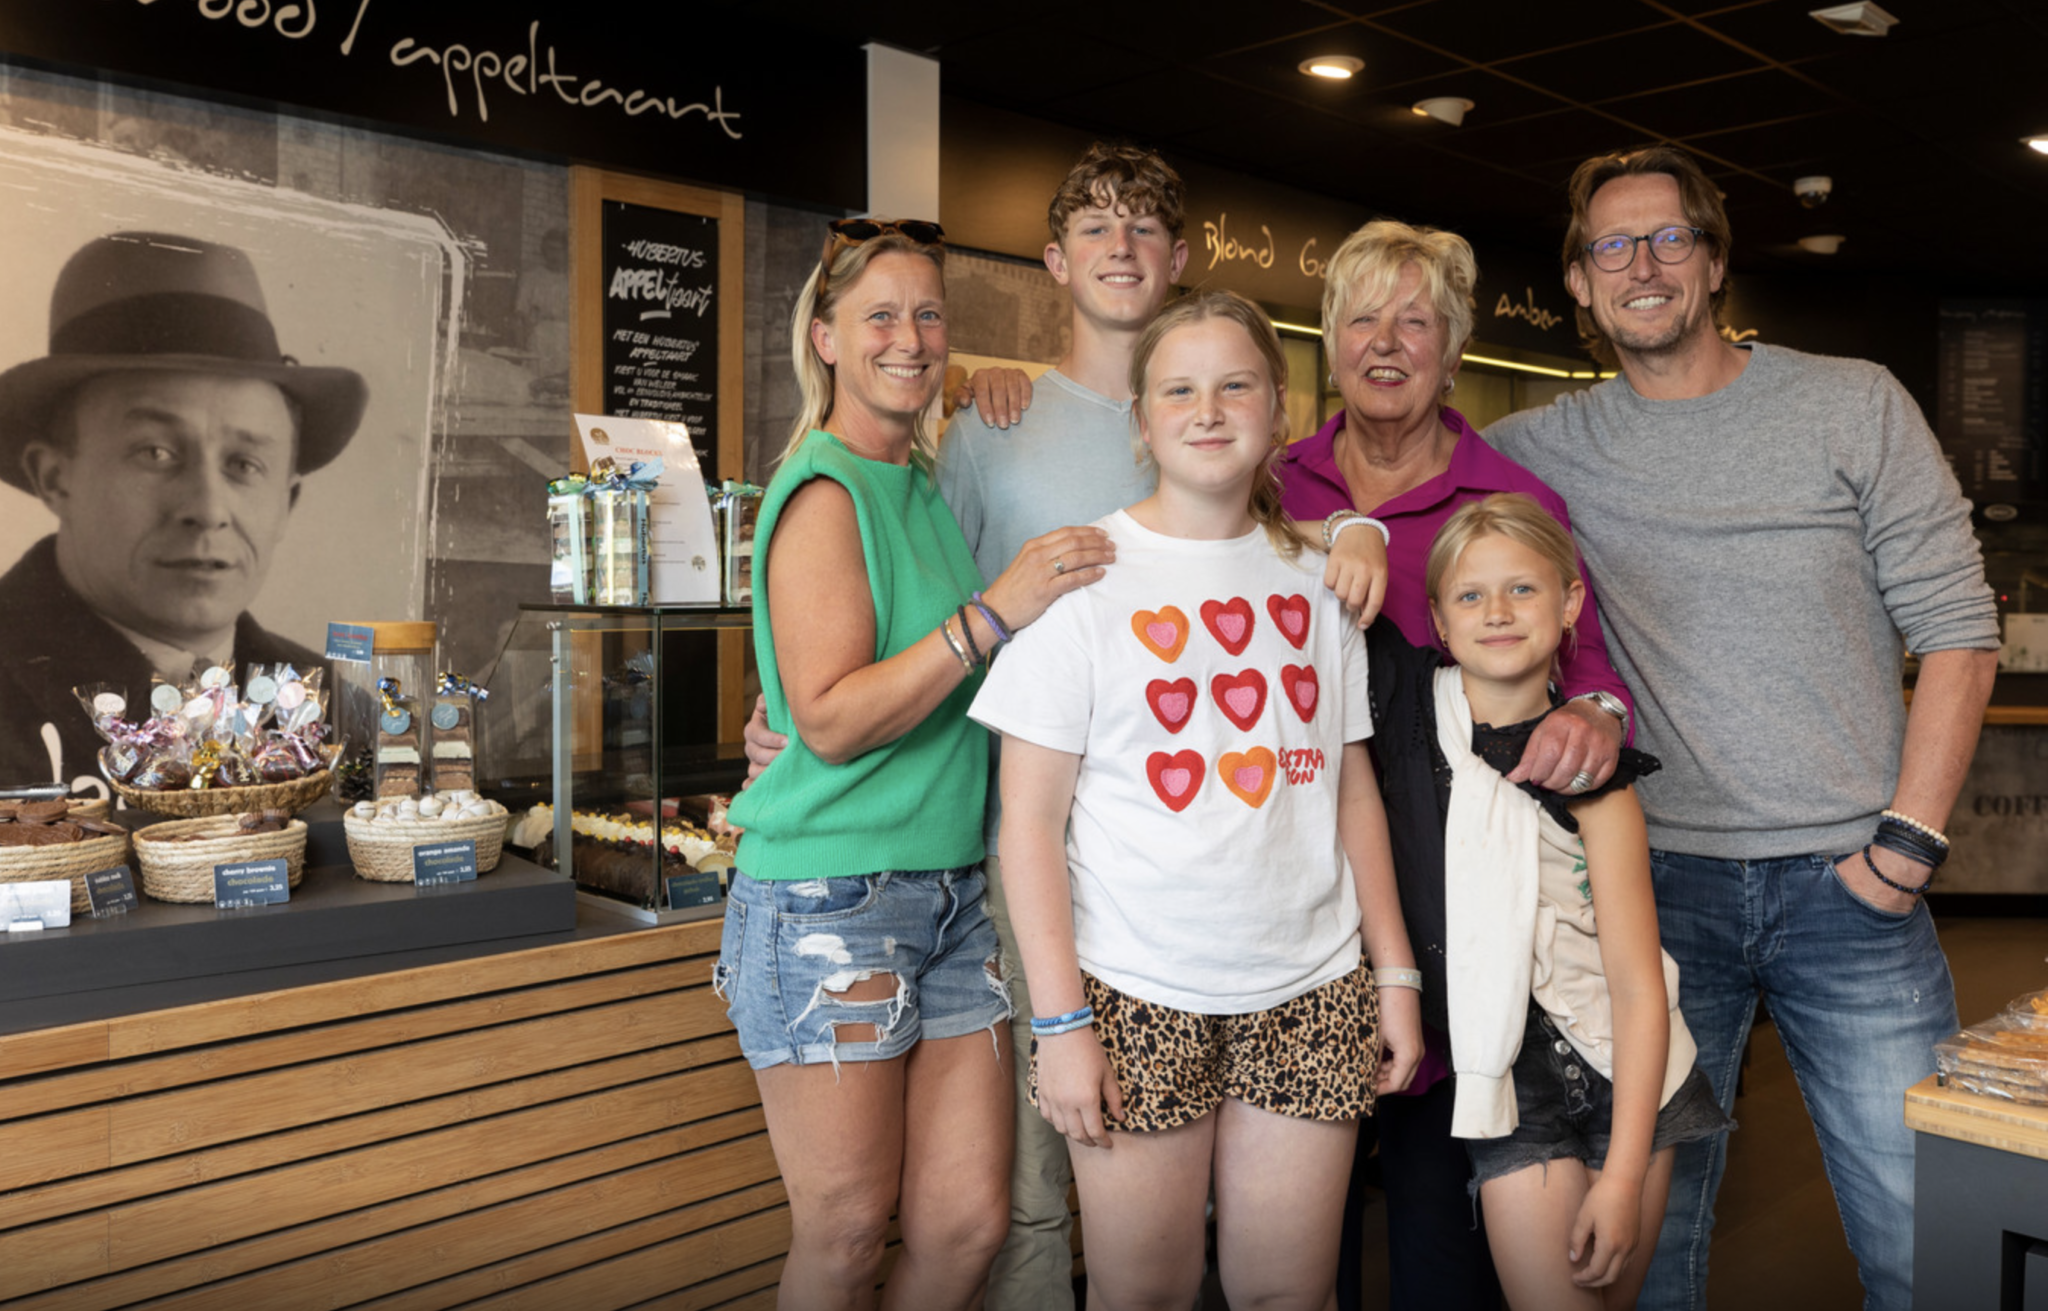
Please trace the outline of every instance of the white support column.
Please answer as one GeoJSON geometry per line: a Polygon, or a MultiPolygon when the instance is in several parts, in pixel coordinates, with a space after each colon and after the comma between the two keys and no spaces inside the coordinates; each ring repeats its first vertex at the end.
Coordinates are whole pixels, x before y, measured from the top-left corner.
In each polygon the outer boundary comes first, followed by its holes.
{"type": "Polygon", "coordinates": [[[864,47],[868,57],[867,129],[868,164],[868,211],[873,216],[939,221],[940,99],[940,64],[935,60],[872,42],[864,47]]]}

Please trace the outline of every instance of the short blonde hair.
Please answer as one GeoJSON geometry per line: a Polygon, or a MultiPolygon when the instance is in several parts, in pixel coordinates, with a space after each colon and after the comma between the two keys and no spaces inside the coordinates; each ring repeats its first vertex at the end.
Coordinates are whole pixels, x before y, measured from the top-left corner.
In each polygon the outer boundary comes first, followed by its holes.
{"type": "Polygon", "coordinates": [[[1456,233],[1384,219],[1367,223],[1349,236],[1328,262],[1321,321],[1326,350],[1335,355],[1337,331],[1357,307],[1381,306],[1391,297],[1405,267],[1412,264],[1420,270],[1427,299],[1447,329],[1441,365],[1448,379],[1473,331],[1474,310],[1473,293],[1477,278],[1476,259],[1469,243],[1456,233]]]}
{"type": "MultiPolygon", "coordinates": [[[[820,428],[832,410],[836,393],[833,370],[818,353],[810,329],[814,322],[829,321],[843,297],[853,289],[874,259],[888,253],[909,253],[930,259],[944,275],[944,246],[921,243],[892,231],[858,244],[840,245],[831,255],[825,296],[818,296],[819,277],[828,273],[823,260],[804,283],[792,314],[791,349],[802,401],[785,447],[775,460],[778,464],[794,454],[810,431],[820,428]]],[[[927,431],[922,414],[915,421],[914,450],[928,460],[936,457],[937,439],[927,431]]]]}
{"type": "Polygon", "coordinates": [[[1503,536],[1533,551],[1556,569],[1565,588],[1581,580],[1575,544],[1566,529],[1533,498],[1523,493],[1496,493],[1461,507],[1447,519],[1432,542],[1425,565],[1426,592],[1432,604],[1441,604],[1440,589],[1466,550],[1478,539],[1495,535],[1503,536]]]}
{"type": "MultiPolygon", "coordinates": [[[[1236,292],[1212,290],[1193,293],[1170,304],[1146,326],[1134,349],[1129,377],[1133,395],[1133,433],[1146,405],[1146,374],[1160,344],[1172,331],[1212,319],[1229,320],[1243,329],[1263,361],[1274,389],[1275,415],[1271,449],[1253,484],[1249,507],[1253,519],[1264,528],[1276,552],[1289,561],[1297,557],[1301,546],[1281,505],[1281,490],[1273,464],[1289,442],[1284,396],[1288,374],[1284,351],[1270,319],[1258,306],[1236,292]]],[[[1141,462],[1146,456],[1141,442],[1139,447],[1141,462]]]]}

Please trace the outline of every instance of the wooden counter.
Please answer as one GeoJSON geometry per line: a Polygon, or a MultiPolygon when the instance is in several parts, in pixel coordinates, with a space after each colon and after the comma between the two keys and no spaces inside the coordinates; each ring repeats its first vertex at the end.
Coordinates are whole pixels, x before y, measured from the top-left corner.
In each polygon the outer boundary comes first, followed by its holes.
{"type": "Polygon", "coordinates": [[[559,1308],[770,1306],[789,1234],[787,1210],[750,1073],[708,980],[720,929],[715,921],[594,937],[473,959],[0,1037],[0,1298],[11,1308],[165,1308],[251,1311],[312,1306],[559,1308]]]}
{"type": "Polygon", "coordinates": [[[1942,1087],[1932,1075],[1906,1092],[1905,1123],[1915,1131],[1914,1266],[1913,1308],[1917,1311],[1995,1311],[2048,1304],[2048,1107],[2027,1106],[1942,1087]]]}

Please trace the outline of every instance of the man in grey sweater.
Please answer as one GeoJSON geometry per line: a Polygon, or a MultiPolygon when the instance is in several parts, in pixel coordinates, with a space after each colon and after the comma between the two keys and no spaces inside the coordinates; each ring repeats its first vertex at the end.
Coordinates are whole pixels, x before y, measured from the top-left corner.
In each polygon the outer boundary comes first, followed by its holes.
{"type": "MultiPolygon", "coordinates": [[[[1599,583],[1614,662],[1637,696],[1637,745],[1663,759],[1663,772],[1642,782],[1663,942],[1681,967],[1681,1006],[1723,1107],[1732,1111],[1739,1061],[1759,998],[1766,1000],[1811,1113],[1870,1308],[1910,1304],[1913,1144],[1900,1115],[1904,1089],[1932,1071],[1931,1043],[1957,1027],[1952,981],[1921,895],[1947,847],[1940,835],[1971,759],[1996,668],[1997,620],[1965,502],[1915,402],[1882,367],[1761,344],[1739,349],[1717,332],[1731,235],[1716,189],[1681,151],[1656,148],[1586,161],[1573,178],[1564,272],[1588,346],[1621,367],[1622,377],[1493,425],[1486,438],[1566,496],[1583,555],[1599,583]],[[1921,660],[1910,713],[1901,701],[1905,651],[1921,660]]],[[[1680,1151],[1643,1306],[1702,1307],[1714,1197],[1725,1165],[1726,1136],[1680,1151]]]]}

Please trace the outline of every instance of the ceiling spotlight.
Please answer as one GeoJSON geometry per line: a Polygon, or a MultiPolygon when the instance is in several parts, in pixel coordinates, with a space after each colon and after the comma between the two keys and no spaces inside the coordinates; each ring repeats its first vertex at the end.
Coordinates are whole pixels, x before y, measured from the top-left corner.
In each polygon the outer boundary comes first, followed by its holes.
{"type": "Polygon", "coordinates": [[[1847,239],[1841,234],[1818,234],[1804,236],[1798,239],[1798,244],[1803,250],[1820,255],[1833,255],[1837,253],[1841,245],[1847,239]]]}
{"type": "Polygon", "coordinates": [[[2023,144],[2035,151],[2044,154],[2048,154],[2048,134],[2041,134],[2022,139],[2023,144]]]}
{"type": "Polygon", "coordinates": [[[1896,24],[1898,19],[1869,0],[1810,11],[1810,16],[1838,34],[1858,36],[1879,37],[1886,35],[1887,29],[1896,24]]]}
{"type": "Polygon", "coordinates": [[[1349,79],[1364,69],[1364,61],[1358,57],[1347,55],[1322,55],[1303,60],[1298,66],[1300,71],[1311,76],[1335,80],[1349,79]]]}
{"type": "Polygon", "coordinates": [[[1831,176],[1815,175],[1794,179],[1793,188],[1801,206],[1810,209],[1818,208],[1826,203],[1831,194],[1833,185],[1831,176]]]}
{"type": "Polygon", "coordinates": [[[1411,107],[1413,113],[1439,121],[1455,127],[1461,125],[1465,115],[1475,107],[1475,102],[1465,98],[1445,96],[1425,99],[1417,102],[1411,107]]]}

